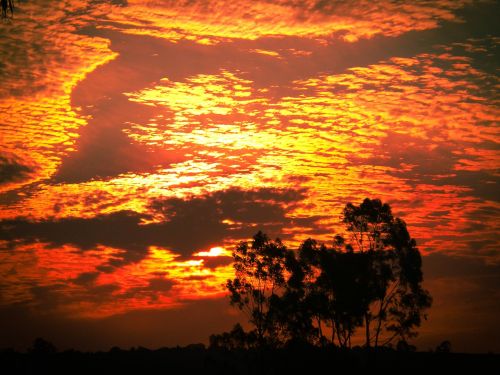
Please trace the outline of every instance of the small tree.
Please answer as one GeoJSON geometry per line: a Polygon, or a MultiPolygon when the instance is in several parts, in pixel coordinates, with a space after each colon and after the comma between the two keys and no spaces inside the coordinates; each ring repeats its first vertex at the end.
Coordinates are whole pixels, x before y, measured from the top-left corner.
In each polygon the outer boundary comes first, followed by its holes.
{"type": "Polygon", "coordinates": [[[38,337],[33,342],[32,346],[28,350],[29,353],[45,355],[49,354],[53,354],[57,352],[57,350],[55,346],[50,342],[42,338],[38,337]]]}
{"type": "Polygon", "coordinates": [[[449,340],[445,340],[438,345],[436,346],[435,351],[437,353],[450,353],[451,351],[451,343],[449,340]]]}
{"type": "Polygon", "coordinates": [[[235,276],[234,280],[228,280],[227,287],[230,293],[230,303],[236,306],[246,314],[250,323],[254,325],[259,345],[268,344],[274,344],[279,337],[281,326],[278,322],[275,307],[278,303],[278,296],[283,293],[285,282],[284,272],[285,268],[286,248],[279,239],[272,241],[263,233],[259,231],[253,238],[251,244],[242,241],[233,253],[235,276]]]}
{"type": "Polygon", "coordinates": [[[241,325],[237,323],[230,332],[225,332],[221,334],[214,334],[209,337],[209,344],[210,348],[220,348],[228,350],[241,349],[249,349],[254,348],[257,341],[255,331],[245,332],[241,325]]]}

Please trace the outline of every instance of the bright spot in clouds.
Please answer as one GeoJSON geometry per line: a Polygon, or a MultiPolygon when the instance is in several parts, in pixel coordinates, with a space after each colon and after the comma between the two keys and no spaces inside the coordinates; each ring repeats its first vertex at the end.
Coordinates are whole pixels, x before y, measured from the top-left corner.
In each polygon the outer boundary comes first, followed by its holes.
{"type": "Polygon", "coordinates": [[[231,254],[231,253],[221,247],[214,247],[209,249],[209,251],[202,251],[194,254],[195,256],[202,257],[210,257],[227,256],[231,254]]]}

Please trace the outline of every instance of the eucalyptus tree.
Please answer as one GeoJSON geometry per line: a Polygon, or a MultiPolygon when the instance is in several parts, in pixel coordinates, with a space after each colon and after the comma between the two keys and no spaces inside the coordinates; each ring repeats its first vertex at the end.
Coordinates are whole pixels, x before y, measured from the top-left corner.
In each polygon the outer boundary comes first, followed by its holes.
{"type": "Polygon", "coordinates": [[[359,205],[347,204],[343,211],[342,222],[345,226],[347,236],[335,235],[332,247],[317,243],[314,239],[306,239],[296,251],[288,250],[279,239],[272,241],[263,232],[258,232],[250,242],[241,242],[233,253],[235,277],[227,282],[231,302],[246,314],[254,329],[251,333],[259,346],[266,345],[279,346],[298,341],[316,345],[330,343],[345,348],[351,347],[353,337],[364,327],[365,347],[390,345],[396,338],[403,343],[414,336],[432,302],[430,295],[423,287],[422,261],[415,240],[411,238],[404,221],[393,216],[390,206],[377,199],[366,199],[359,205]],[[329,327],[331,336],[327,340],[325,327],[329,327]]]}
{"type": "Polygon", "coordinates": [[[422,286],[423,277],[421,269],[422,263],[420,253],[416,245],[416,241],[410,237],[406,224],[402,219],[394,217],[390,207],[387,203],[383,203],[378,199],[366,199],[359,205],[347,204],[344,209],[342,220],[349,234],[353,251],[368,259],[368,267],[358,269],[366,274],[362,276],[365,280],[365,296],[368,302],[364,317],[365,343],[366,347],[390,344],[396,337],[405,340],[416,335],[415,329],[420,326],[425,310],[431,306],[432,300],[429,293],[422,286]]]}
{"type": "Polygon", "coordinates": [[[246,314],[250,322],[254,327],[259,345],[272,344],[280,337],[280,330],[282,326],[277,319],[276,306],[285,286],[285,262],[287,250],[279,239],[271,240],[263,233],[259,231],[250,243],[244,241],[239,244],[233,253],[235,276],[234,280],[228,280],[226,286],[230,293],[230,301],[232,305],[236,306],[246,314]]]}

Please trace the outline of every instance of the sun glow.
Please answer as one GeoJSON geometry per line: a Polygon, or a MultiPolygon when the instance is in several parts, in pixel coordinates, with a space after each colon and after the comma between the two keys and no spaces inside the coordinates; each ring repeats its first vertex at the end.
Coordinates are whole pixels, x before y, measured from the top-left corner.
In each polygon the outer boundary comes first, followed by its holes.
{"type": "Polygon", "coordinates": [[[229,256],[230,254],[227,250],[222,247],[214,247],[209,249],[209,251],[202,251],[194,254],[195,256],[202,257],[212,257],[225,256],[229,256]]]}

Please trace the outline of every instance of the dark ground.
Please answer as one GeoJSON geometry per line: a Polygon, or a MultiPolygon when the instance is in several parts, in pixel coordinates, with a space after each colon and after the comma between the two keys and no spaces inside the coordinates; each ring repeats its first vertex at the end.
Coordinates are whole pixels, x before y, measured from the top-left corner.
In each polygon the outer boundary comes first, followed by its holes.
{"type": "Polygon", "coordinates": [[[68,351],[56,353],[20,353],[9,350],[0,351],[0,373],[5,374],[201,374],[294,374],[339,373],[380,370],[386,373],[417,373],[441,371],[448,374],[458,371],[469,373],[473,370],[476,374],[489,373],[500,373],[500,354],[476,354],[384,351],[375,353],[362,350],[339,351],[334,349],[304,348],[296,348],[284,350],[265,350],[261,351],[239,350],[228,351],[220,349],[206,349],[201,345],[194,345],[184,348],[175,348],[152,350],[141,348],[126,350],[115,348],[107,352],[89,352],[68,351]]]}

